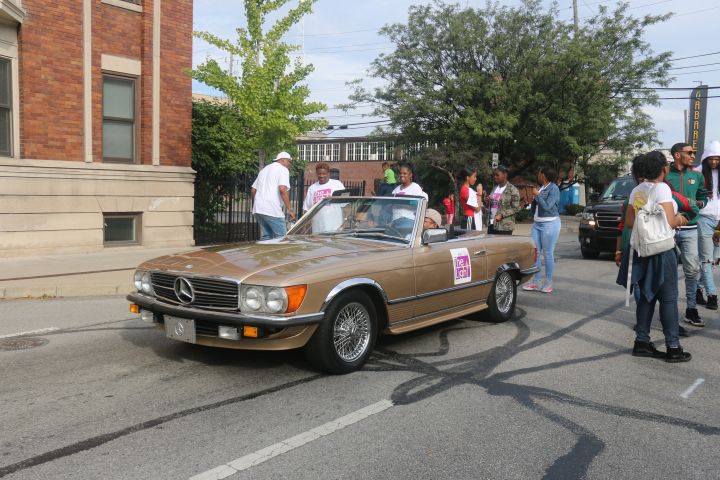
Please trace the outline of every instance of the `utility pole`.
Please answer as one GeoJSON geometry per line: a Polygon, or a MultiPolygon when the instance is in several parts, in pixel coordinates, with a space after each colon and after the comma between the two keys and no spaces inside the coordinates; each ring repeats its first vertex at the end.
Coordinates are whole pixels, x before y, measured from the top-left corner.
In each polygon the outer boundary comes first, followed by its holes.
{"type": "Polygon", "coordinates": [[[573,7],[574,25],[575,33],[577,36],[577,34],[579,27],[578,7],[577,0],[573,0],[573,7]]]}

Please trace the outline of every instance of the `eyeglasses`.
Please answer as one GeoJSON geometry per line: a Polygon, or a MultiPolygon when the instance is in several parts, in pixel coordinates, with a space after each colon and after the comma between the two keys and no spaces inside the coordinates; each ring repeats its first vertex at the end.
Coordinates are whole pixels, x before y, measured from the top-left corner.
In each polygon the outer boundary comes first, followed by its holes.
{"type": "Polygon", "coordinates": [[[680,152],[687,154],[691,156],[693,156],[697,153],[696,152],[695,150],[684,150],[680,152]]]}

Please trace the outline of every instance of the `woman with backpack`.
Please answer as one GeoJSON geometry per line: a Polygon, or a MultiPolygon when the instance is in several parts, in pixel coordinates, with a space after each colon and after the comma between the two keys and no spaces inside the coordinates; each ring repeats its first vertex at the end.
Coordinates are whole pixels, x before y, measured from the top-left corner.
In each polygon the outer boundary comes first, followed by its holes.
{"type": "MultiPolygon", "coordinates": [[[[645,254],[652,248],[648,240],[637,232],[633,232],[631,243],[633,249],[631,281],[636,302],[636,337],[632,352],[632,356],[662,358],[671,363],[690,361],[691,357],[690,353],[684,352],[679,342],[679,318],[677,302],[678,293],[677,270],[677,259],[671,235],[668,248],[648,256],[638,256],[638,249],[645,254]],[[659,313],[666,344],[666,352],[658,351],[650,340],[650,327],[654,313],[655,305],[660,302],[659,313]]],[[[663,181],[669,169],[665,156],[661,152],[653,151],[642,158],[635,167],[637,177],[644,179],[631,193],[625,219],[625,225],[629,228],[634,228],[637,215],[642,214],[644,220],[659,221],[656,214],[654,219],[648,219],[647,210],[640,211],[648,202],[659,205],[665,217],[660,221],[668,223],[665,227],[676,228],[687,224],[687,218],[678,213],[670,187],[663,181]]]]}

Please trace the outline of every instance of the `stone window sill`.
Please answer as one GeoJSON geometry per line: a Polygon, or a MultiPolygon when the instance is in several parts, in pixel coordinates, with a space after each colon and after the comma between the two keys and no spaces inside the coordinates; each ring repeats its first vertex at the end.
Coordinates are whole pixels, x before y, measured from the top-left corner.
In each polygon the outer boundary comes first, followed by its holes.
{"type": "Polygon", "coordinates": [[[102,0],[102,3],[129,10],[141,13],[143,12],[143,6],[139,5],[126,1],[122,0],[102,0]]]}

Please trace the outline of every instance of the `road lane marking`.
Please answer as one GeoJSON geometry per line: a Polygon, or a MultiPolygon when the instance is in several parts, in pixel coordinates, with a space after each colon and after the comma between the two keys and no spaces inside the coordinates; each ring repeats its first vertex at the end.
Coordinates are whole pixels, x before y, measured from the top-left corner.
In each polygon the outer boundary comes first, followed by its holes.
{"type": "Polygon", "coordinates": [[[375,403],[344,416],[336,419],[267,447],[231,461],[225,464],[191,477],[190,480],[217,480],[226,478],[239,472],[260,464],[275,457],[288,452],[322,437],[330,434],[390,408],[394,405],[392,401],[386,399],[375,403]]]}
{"type": "Polygon", "coordinates": [[[697,378],[693,384],[680,394],[681,397],[685,399],[689,398],[689,397],[697,387],[699,387],[705,381],[704,378],[697,378]]]}
{"type": "Polygon", "coordinates": [[[46,328],[30,331],[4,335],[0,335],[0,339],[7,338],[22,336],[36,335],[56,331],[61,329],[55,327],[46,328]]]}

